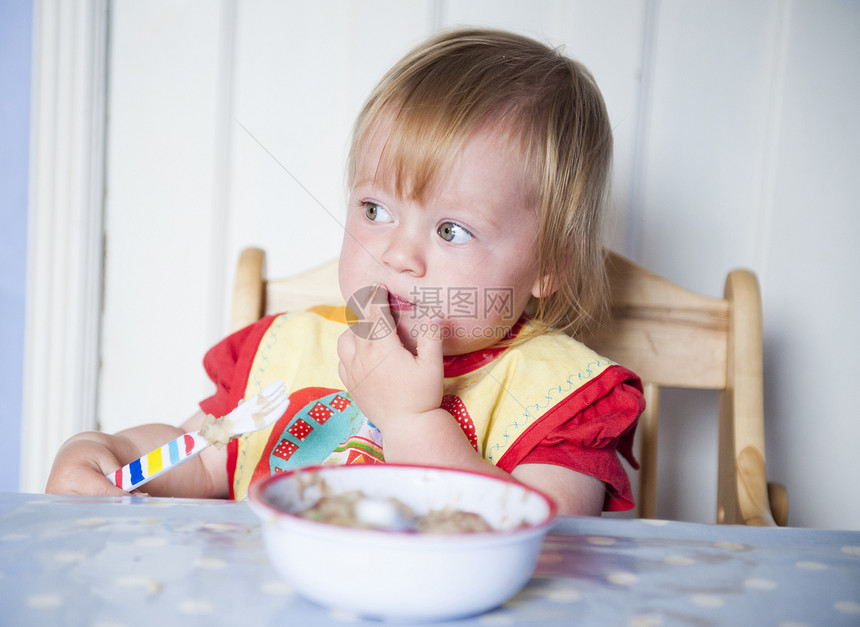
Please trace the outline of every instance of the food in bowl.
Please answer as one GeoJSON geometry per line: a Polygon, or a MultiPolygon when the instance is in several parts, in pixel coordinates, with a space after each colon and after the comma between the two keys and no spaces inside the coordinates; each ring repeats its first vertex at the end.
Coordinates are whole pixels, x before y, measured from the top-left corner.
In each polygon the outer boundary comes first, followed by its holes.
{"type": "Polygon", "coordinates": [[[261,480],[251,491],[250,504],[263,521],[263,534],[270,560],[284,578],[301,595],[319,604],[357,613],[361,616],[406,621],[427,621],[453,619],[487,611],[509,600],[528,582],[535,568],[544,537],[556,518],[556,505],[540,492],[515,481],[471,472],[440,468],[383,464],[379,465],[326,466],[290,471],[261,480]],[[307,518],[301,515],[321,500],[356,491],[359,498],[378,502],[393,498],[410,509],[417,518],[436,512],[457,512],[481,518],[490,529],[466,533],[456,529],[428,534],[411,529],[349,527],[307,518]]]}
{"type": "Polygon", "coordinates": [[[371,499],[362,490],[350,490],[343,493],[324,495],[311,506],[296,513],[300,516],[313,521],[349,527],[388,530],[394,529],[422,533],[470,533],[491,531],[492,528],[483,517],[478,514],[450,507],[439,510],[431,510],[425,514],[418,515],[407,505],[393,496],[386,499],[371,499]]]}

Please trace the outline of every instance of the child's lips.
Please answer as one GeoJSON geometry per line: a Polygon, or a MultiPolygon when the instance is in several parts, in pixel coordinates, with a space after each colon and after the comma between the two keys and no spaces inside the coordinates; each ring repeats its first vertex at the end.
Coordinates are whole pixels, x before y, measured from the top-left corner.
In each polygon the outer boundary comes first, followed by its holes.
{"type": "Polygon", "coordinates": [[[402,311],[412,311],[415,309],[416,305],[402,298],[389,291],[388,296],[389,308],[393,311],[401,312],[402,311]]]}

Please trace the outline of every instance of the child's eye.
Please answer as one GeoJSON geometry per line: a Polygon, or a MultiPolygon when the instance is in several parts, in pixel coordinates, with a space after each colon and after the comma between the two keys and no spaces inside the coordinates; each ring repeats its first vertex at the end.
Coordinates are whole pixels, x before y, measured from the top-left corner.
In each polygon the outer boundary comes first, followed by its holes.
{"type": "Polygon", "coordinates": [[[443,222],[436,231],[445,241],[452,243],[463,243],[473,239],[473,235],[465,228],[453,222],[443,222]]]}
{"type": "Polygon", "coordinates": [[[369,220],[379,222],[391,222],[392,218],[388,211],[385,208],[378,204],[373,202],[364,202],[365,215],[369,220]]]}

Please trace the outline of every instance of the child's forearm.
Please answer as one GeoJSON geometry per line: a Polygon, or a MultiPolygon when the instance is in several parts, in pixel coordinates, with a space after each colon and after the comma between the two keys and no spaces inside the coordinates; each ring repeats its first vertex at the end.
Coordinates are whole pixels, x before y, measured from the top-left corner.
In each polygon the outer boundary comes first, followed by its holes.
{"type": "Polygon", "coordinates": [[[397,421],[391,421],[382,434],[383,438],[384,455],[386,463],[402,463],[450,467],[510,478],[509,474],[482,458],[472,446],[456,421],[448,412],[441,408],[415,415],[401,416],[397,421]]]}
{"type": "Polygon", "coordinates": [[[404,416],[393,422],[383,433],[384,454],[386,463],[404,463],[450,467],[508,478],[513,478],[540,490],[555,500],[561,514],[600,516],[606,488],[599,480],[563,467],[544,464],[519,465],[511,475],[480,456],[471,445],[460,427],[447,411],[439,409],[412,416],[404,416]]]}

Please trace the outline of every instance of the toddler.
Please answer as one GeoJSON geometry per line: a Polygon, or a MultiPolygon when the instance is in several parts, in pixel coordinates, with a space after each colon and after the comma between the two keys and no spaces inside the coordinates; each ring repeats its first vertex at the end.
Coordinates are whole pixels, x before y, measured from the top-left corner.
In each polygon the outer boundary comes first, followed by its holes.
{"type": "Polygon", "coordinates": [[[290,407],[271,428],[233,440],[224,448],[210,447],[198,457],[143,486],[147,494],[244,499],[255,479],[292,468],[321,463],[407,463],[453,467],[515,478],[540,489],[558,502],[560,513],[593,515],[634,506],[620,454],[636,467],[631,448],[636,422],[644,404],[637,376],[571,339],[603,313],[606,287],[600,225],[607,194],[613,140],[605,105],[590,73],[578,63],[531,39],[502,31],[471,29],[443,33],[413,50],[382,79],[357,118],[348,165],[349,196],[339,268],[340,289],[351,308],[324,306],[267,317],[224,340],[208,352],[203,362],[217,390],[181,428],[151,423],[112,435],[90,432],[72,437],[59,451],[46,489],[51,493],[122,494],[104,475],[185,432],[198,428],[207,413],[220,417],[276,379],[283,379],[290,393],[290,407]]]}

